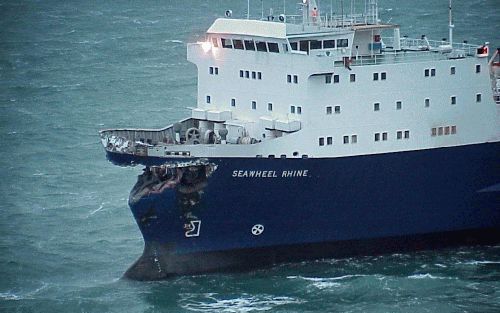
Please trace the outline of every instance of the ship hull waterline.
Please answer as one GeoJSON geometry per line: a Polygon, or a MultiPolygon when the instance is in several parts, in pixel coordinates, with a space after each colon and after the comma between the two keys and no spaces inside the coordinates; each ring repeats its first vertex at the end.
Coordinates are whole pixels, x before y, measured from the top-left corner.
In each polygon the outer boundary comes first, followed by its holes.
{"type": "MultiPolygon", "coordinates": [[[[202,165],[170,170],[163,181],[149,181],[142,174],[130,195],[129,204],[146,243],[143,255],[126,273],[126,277],[139,280],[155,280],[177,275],[252,269],[283,262],[439,248],[464,244],[492,244],[500,242],[500,142],[464,146],[338,158],[280,159],[254,158],[210,158],[202,165]]],[[[115,153],[107,153],[112,162],[124,165],[132,163],[154,166],[178,161],[158,158],[136,157],[115,153]]]]}

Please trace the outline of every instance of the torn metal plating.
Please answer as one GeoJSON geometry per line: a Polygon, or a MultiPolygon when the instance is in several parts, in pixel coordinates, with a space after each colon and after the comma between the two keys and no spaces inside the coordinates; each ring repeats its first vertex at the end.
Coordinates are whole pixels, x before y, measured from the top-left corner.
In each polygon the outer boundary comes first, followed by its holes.
{"type": "Polygon", "coordinates": [[[145,167],[143,174],[138,176],[138,181],[130,193],[129,202],[132,205],[140,200],[141,198],[155,194],[159,194],[168,189],[176,189],[178,196],[179,206],[186,209],[195,205],[199,202],[203,188],[207,186],[207,180],[217,168],[217,164],[211,163],[206,159],[197,159],[195,160],[180,162],[168,162],[162,165],[145,167]]]}

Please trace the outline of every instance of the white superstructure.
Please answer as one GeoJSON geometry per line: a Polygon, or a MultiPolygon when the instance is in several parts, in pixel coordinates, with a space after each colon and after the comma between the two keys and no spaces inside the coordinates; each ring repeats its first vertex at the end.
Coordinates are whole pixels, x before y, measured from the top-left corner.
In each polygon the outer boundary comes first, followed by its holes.
{"type": "MultiPolygon", "coordinates": [[[[217,19],[208,30],[205,41],[188,45],[188,60],[196,64],[198,71],[198,102],[190,118],[161,130],[116,130],[102,132],[104,144],[111,150],[134,154],[164,157],[204,157],[327,158],[437,148],[500,141],[499,105],[494,102],[494,90],[499,87],[488,58],[488,45],[473,45],[461,43],[401,37],[398,25],[381,23],[378,18],[376,1],[369,1],[366,14],[335,16],[322,14],[314,1],[304,0],[302,22],[294,23],[297,17],[280,15],[266,20],[232,19],[230,11],[226,12],[228,17],[217,19]]],[[[450,19],[450,35],[453,26],[450,19]]]]}

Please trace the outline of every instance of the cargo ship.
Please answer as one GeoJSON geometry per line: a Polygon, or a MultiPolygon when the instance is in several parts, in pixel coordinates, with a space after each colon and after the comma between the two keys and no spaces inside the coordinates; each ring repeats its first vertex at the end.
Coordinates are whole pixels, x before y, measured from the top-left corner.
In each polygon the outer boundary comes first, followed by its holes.
{"type": "Polygon", "coordinates": [[[178,275],[252,269],[284,262],[434,248],[464,244],[500,242],[500,64],[498,50],[490,52],[488,43],[473,44],[454,41],[451,0],[449,10],[449,38],[435,41],[423,36],[416,38],[401,36],[399,25],[382,22],[379,18],[377,0],[366,0],[363,13],[335,14],[321,11],[315,0],[302,0],[299,15],[271,14],[259,19],[234,18],[231,10],[226,11],[208,28],[204,41],[187,44],[187,59],[197,66],[197,103],[186,118],[160,129],[107,129],[99,132],[108,160],[120,166],[140,166],[144,168],[129,196],[129,204],[145,243],[143,255],[124,273],[126,277],[139,280],[156,280],[178,275]]]}

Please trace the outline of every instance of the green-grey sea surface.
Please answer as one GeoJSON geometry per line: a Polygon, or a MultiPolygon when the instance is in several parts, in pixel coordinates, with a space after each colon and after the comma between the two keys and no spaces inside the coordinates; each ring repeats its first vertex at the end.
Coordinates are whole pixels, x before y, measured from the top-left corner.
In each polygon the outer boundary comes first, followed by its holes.
{"type": "MultiPolygon", "coordinates": [[[[288,264],[240,274],[217,274],[183,277],[161,282],[136,282],[120,279],[123,273],[142,253],[143,241],[127,205],[127,196],[142,168],[121,168],[107,162],[97,134],[99,129],[117,127],[162,127],[188,115],[188,107],[196,105],[196,67],[186,61],[186,43],[203,40],[205,30],[229,8],[237,18],[245,16],[247,3],[243,0],[125,1],[102,1],[2,0],[0,4],[0,219],[0,312],[379,312],[500,312],[500,246],[459,248],[443,250],[288,264]]],[[[379,0],[380,18],[402,25],[401,34],[418,38],[424,34],[437,40],[447,36],[447,0],[398,1],[379,0]]],[[[455,39],[478,43],[489,41],[493,49],[500,45],[500,4],[498,0],[454,1],[455,39]]],[[[283,9],[283,0],[265,1],[250,0],[252,17],[260,17],[262,5],[266,16],[272,6],[279,14],[283,9]]],[[[298,0],[286,0],[287,13],[295,13],[298,0]]],[[[330,0],[321,0],[322,8],[330,12],[330,0]]],[[[339,12],[339,1],[335,0],[332,10],[339,12]]]]}

